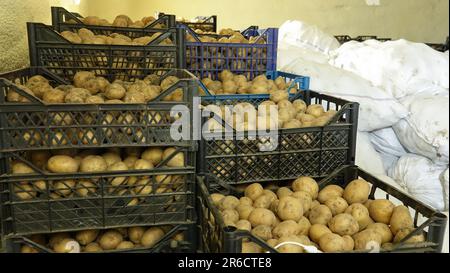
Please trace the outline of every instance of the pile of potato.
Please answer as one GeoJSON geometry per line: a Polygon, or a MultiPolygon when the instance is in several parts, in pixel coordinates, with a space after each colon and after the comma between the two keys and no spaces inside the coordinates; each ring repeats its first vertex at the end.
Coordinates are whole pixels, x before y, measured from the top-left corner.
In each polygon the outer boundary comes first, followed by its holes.
{"type": "MultiPolygon", "coordinates": [[[[129,16],[125,15],[117,15],[114,20],[112,24],[108,20],[100,18],[96,16],[88,16],[80,19],[82,22],[87,25],[107,26],[122,27],[139,28],[143,28],[147,26],[157,20],[152,16],[148,16],[144,17],[140,20],[133,21],[129,16]]],[[[153,28],[162,28],[166,26],[160,24],[156,24],[153,28]]],[[[66,23],[78,23],[74,20],[70,19],[66,23]]]]}
{"type": "MultiPolygon", "coordinates": [[[[371,200],[369,196],[371,187],[369,183],[362,179],[356,179],[347,184],[345,189],[337,185],[329,185],[320,190],[316,181],[309,177],[301,177],[292,182],[291,187],[280,187],[273,191],[256,183],[252,184],[245,188],[244,196],[239,199],[234,196],[225,196],[216,192],[210,195],[213,203],[219,210],[225,225],[235,227],[240,230],[246,230],[255,236],[267,242],[271,247],[275,247],[284,242],[293,242],[308,246],[313,246],[324,252],[342,252],[375,248],[388,250],[414,230],[413,220],[407,207],[402,205],[395,206],[391,201],[383,199],[371,200]]],[[[280,253],[305,253],[304,247],[294,244],[286,244],[277,248],[280,253]]],[[[242,247],[242,253],[260,253],[264,250],[255,243],[244,240],[242,247]]],[[[424,234],[411,237],[406,243],[410,244],[424,242],[424,234]]]]}
{"type": "MultiPolygon", "coordinates": [[[[274,80],[268,80],[265,75],[257,76],[252,82],[247,82],[245,76],[241,75],[234,75],[228,71],[224,71],[218,76],[222,81],[212,81],[209,77],[201,80],[212,94],[243,94],[249,90],[251,94],[270,94],[270,100],[260,103],[257,110],[252,104],[246,102],[236,104],[233,109],[223,106],[216,106],[212,105],[206,106],[206,109],[214,113],[221,119],[225,121],[231,126],[238,131],[264,130],[274,128],[282,128],[286,129],[295,128],[303,128],[315,126],[323,126],[329,122],[338,112],[332,109],[325,111],[322,105],[318,104],[307,105],[303,100],[297,99],[293,101],[289,101],[289,94],[287,90],[290,85],[281,76],[274,80]],[[271,107],[274,112],[271,113],[271,107]]],[[[212,117],[208,122],[208,127],[210,131],[216,131],[221,132],[223,128],[222,124],[212,117]]],[[[298,92],[296,85],[289,92],[298,92]]]]}
{"type": "MultiPolygon", "coordinates": [[[[231,29],[222,29],[219,34],[227,37],[216,38],[211,36],[200,36],[199,38],[201,42],[210,43],[233,43],[254,44],[256,43],[261,44],[265,44],[266,42],[264,38],[258,40],[259,36],[253,36],[248,39],[239,32],[231,29]]],[[[186,40],[188,42],[197,42],[191,34],[188,34],[186,40]]],[[[212,32],[205,32],[201,30],[194,30],[198,34],[215,34],[212,32]]]]}
{"type": "MultiPolygon", "coordinates": [[[[138,248],[151,248],[163,238],[166,233],[172,229],[172,226],[150,227],[145,227],[140,226],[136,227],[121,228],[102,230],[84,230],[70,233],[66,232],[45,235],[41,234],[31,235],[29,239],[42,246],[47,247],[57,253],[99,252],[117,250],[126,250],[138,248]]],[[[21,245],[21,253],[39,253],[39,250],[29,245],[21,245]]],[[[172,237],[172,241],[179,242],[184,241],[184,234],[181,232],[172,237]]]]}
{"type": "MultiPolygon", "coordinates": [[[[71,43],[80,44],[88,44],[111,45],[146,45],[161,35],[162,33],[159,32],[155,33],[151,36],[144,36],[137,38],[133,39],[123,34],[113,33],[108,36],[104,35],[98,35],[94,34],[91,30],[85,28],[81,28],[76,32],[68,31],[64,31],[59,34],[71,43]]],[[[173,45],[173,42],[168,38],[167,38],[161,42],[160,45],[173,45]]]]}
{"type": "MultiPolygon", "coordinates": [[[[128,82],[116,80],[112,83],[102,77],[96,76],[93,72],[85,71],[80,71],[75,74],[73,81],[73,85],[61,85],[53,88],[48,80],[42,76],[38,75],[30,77],[24,85],[17,85],[26,92],[40,99],[49,104],[56,103],[75,103],[98,104],[107,103],[111,104],[124,103],[145,103],[151,101],[157,97],[160,93],[179,81],[178,77],[170,76],[161,81],[159,76],[155,75],[149,75],[142,80],[137,80],[133,82],[128,82]]],[[[11,89],[7,92],[7,101],[12,102],[29,102],[29,100],[11,89]]],[[[165,101],[183,101],[183,90],[179,88],[166,97],[162,98],[165,101]]]]}
{"type": "MultiPolygon", "coordinates": [[[[185,157],[183,152],[176,152],[176,148],[172,147],[165,148],[154,147],[143,150],[128,148],[123,151],[119,149],[111,149],[107,151],[99,152],[95,150],[85,150],[80,152],[69,150],[61,150],[57,152],[39,151],[31,152],[29,161],[37,168],[50,173],[84,173],[115,172],[133,170],[144,170],[149,171],[157,167],[181,168],[185,166],[185,157]],[[159,166],[163,161],[174,155],[164,166],[159,166]]],[[[108,178],[108,193],[118,195],[147,195],[153,192],[160,193],[168,193],[181,190],[184,185],[185,176],[167,175],[162,174],[155,176],[158,188],[152,189],[152,178],[148,176],[127,176],[108,178]]],[[[51,199],[57,199],[75,197],[85,197],[94,195],[101,189],[98,178],[77,180],[71,179],[60,181],[48,181],[51,199]]],[[[31,182],[21,182],[13,186],[15,194],[20,200],[30,200],[47,193],[47,183],[43,180],[31,182]]],[[[37,173],[32,168],[23,162],[15,160],[11,163],[12,169],[12,174],[19,175],[37,173]]],[[[129,202],[129,206],[139,204],[139,198],[134,198],[129,202]]]]}

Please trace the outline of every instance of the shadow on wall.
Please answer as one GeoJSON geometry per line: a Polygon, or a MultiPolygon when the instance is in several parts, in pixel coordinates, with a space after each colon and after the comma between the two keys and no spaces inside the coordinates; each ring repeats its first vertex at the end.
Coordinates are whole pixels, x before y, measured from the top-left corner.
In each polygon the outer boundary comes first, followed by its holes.
{"type": "Polygon", "coordinates": [[[71,10],[77,11],[79,5],[74,5],[72,0],[0,0],[0,72],[8,71],[21,68],[27,66],[29,63],[28,46],[26,28],[26,22],[42,22],[47,24],[51,24],[50,6],[64,6],[71,10]]]}

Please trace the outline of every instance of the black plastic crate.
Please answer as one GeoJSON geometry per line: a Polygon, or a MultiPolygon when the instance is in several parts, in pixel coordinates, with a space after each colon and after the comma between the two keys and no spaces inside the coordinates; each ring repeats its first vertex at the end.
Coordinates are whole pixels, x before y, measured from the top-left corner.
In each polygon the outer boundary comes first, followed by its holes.
{"type": "MultiPolygon", "coordinates": [[[[205,95],[201,95],[202,104],[205,105],[215,104],[220,105],[234,105],[238,103],[245,102],[251,103],[255,106],[259,105],[262,101],[270,100],[270,94],[242,94],[226,95],[222,94],[218,95],[212,95],[208,90],[206,86],[200,81],[199,83],[201,90],[205,95]]],[[[291,88],[295,88],[297,90],[308,90],[309,88],[310,78],[305,76],[301,76],[290,73],[279,71],[267,71],[266,74],[267,79],[275,80],[276,78],[281,77],[287,82],[291,82],[291,85],[288,90],[290,99],[296,98],[299,94],[289,92],[291,88]]],[[[251,81],[254,78],[250,78],[251,81]]]]}
{"type": "MultiPolygon", "coordinates": [[[[177,23],[182,24],[183,24],[194,30],[198,29],[207,32],[212,32],[216,33],[217,31],[217,16],[215,15],[211,15],[213,16],[203,17],[196,22],[177,21],[177,23]]],[[[160,18],[167,15],[163,13],[159,13],[159,18],[160,18]]]]}
{"type": "Polygon", "coordinates": [[[136,38],[162,31],[160,30],[176,27],[175,15],[162,15],[157,20],[142,28],[107,26],[89,25],[82,23],[83,16],[77,13],[70,12],[61,7],[51,7],[52,25],[56,31],[61,32],[66,30],[75,31],[81,28],[87,28],[98,35],[109,35],[113,33],[117,33],[125,35],[131,38],[136,38]],[[154,28],[158,25],[163,26],[162,28],[154,28]]]}
{"type": "MultiPolygon", "coordinates": [[[[344,187],[351,181],[358,178],[362,178],[369,182],[372,186],[369,198],[375,199],[375,194],[382,195],[387,199],[399,201],[413,211],[414,223],[416,230],[406,237],[400,242],[390,251],[382,250],[388,252],[441,252],[444,242],[444,237],[447,220],[447,217],[443,214],[389,185],[354,165],[342,166],[318,182],[320,189],[331,184],[336,184],[344,187]],[[419,244],[405,244],[404,242],[413,236],[418,234],[423,231],[426,235],[426,242],[419,244]]],[[[198,189],[198,218],[200,222],[200,250],[204,252],[213,253],[241,253],[242,245],[243,240],[250,241],[255,243],[262,247],[264,252],[278,252],[264,242],[247,231],[237,230],[233,227],[226,227],[220,214],[218,209],[214,206],[209,194],[214,193],[219,193],[238,196],[243,195],[238,190],[223,183],[219,183],[220,187],[212,190],[208,190],[207,181],[202,177],[198,177],[197,181],[198,189]]],[[[365,252],[356,250],[352,252],[365,252]]]]}
{"type": "Polygon", "coordinates": [[[170,111],[174,105],[183,105],[189,109],[181,114],[191,114],[192,108],[192,98],[198,91],[198,80],[190,73],[185,70],[173,70],[160,77],[163,79],[171,75],[180,77],[180,81],[161,93],[154,101],[144,104],[47,104],[36,98],[29,95],[15,84],[15,79],[19,79],[20,83],[24,83],[28,78],[34,75],[42,75],[49,79],[51,84],[68,84],[65,80],[44,68],[38,67],[32,67],[0,75],[0,127],[1,141],[0,151],[43,149],[76,148],[127,146],[171,146],[175,145],[186,146],[193,146],[196,142],[189,140],[176,141],[171,138],[170,130],[173,120],[170,116],[170,111]],[[28,98],[31,103],[15,103],[7,102],[6,97],[10,89],[28,98]],[[183,90],[183,100],[179,102],[171,101],[161,101],[165,97],[180,88],[183,90]]]}
{"type": "MultiPolygon", "coordinates": [[[[196,244],[197,240],[196,227],[194,223],[189,225],[179,225],[171,227],[169,231],[152,247],[145,247],[122,250],[113,250],[98,252],[99,253],[195,253],[198,249],[196,244]],[[184,234],[182,240],[175,240],[173,237],[180,233],[184,234]]],[[[23,236],[18,236],[4,241],[4,252],[9,253],[20,253],[23,245],[29,246],[35,248],[40,253],[54,253],[54,251],[45,246],[38,244],[23,236]]]]}
{"type": "Polygon", "coordinates": [[[219,42],[206,43],[200,41],[197,34],[189,28],[184,27],[187,33],[193,36],[196,42],[190,42],[186,41],[185,58],[184,67],[200,78],[209,77],[213,79],[217,79],[219,73],[226,69],[234,73],[246,75],[249,80],[268,71],[276,71],[277,50],[278,42],[278,28],[270,28],[263,30],[255,29],[251,28],[245,35],[256,37],[257,35],[258,39],[255,43],[217,43],[219,42]]]}
{"type": "Polygon", "coordinates": [[[247,134],[233,130],[221,132],[204,132],[199,144],[198,170],[199,174],[208,174],[230,185],[254,182],[279,181],[296,178],[302,176],[323,177],[329,174],[339,166],[347,164],[354,164],[355,160],[356,137],[359,107],[358,103],[351,102],[315,92],[307,90],[299,93],[290,100],[303,99],[307,105],[314,104],[322,104],[326,110],[332,109],[338,111],[335,116],[326,126],[288,129],[279,129],[275,140],[276,146],[271,152],[262,150],[269,144],[267,136],[260,136],[254,131],[247,134]]]}
{"type": "Polygon", "coordinates": [[[89,229],[94,228],[109,228],[129,226],[183,224],[195,222],[194,200],[195,196],[195,153],[186,148],[177,147],[175,152],[163,162],[151,170],[139,170],[94,172],[90,173],[68,173],[62,174],[50,173],[35,166],[21,153],[1,153],[0,195],[2,231],[5,237],[20,235],[89,229]],[[34,169],[35,173],[29,174],[11,174],[11,164],[12,160],[19,160],[34,169]],[[184,167],[166,167],[165,163],[181,151],[184,155],[184,167]]]}
{"type": "Polygon", "coordinates": [[[147,33],[161,33],[158,37],[146,45],[106,45],[84,44],[75,44],[70,42],[60,35],[53,27],[38,23],[27,23],[28,36],[30,59],[31,66],[41,66],[46,68],[57,75],[66,80],[70,80],[77,71],[84,70],[94,71],[97,76],[102,76],[110,80],[118,79],[127,80],[138,78],[142,78],[150,74],[162,75],[170,70],[183,67],[184,63],[184,53],[185,47],[183,30],[179,28],[173,28],[161,30],[153,30],[147,33]],[[170,45],[164,44],[160,44],[166,39],[170,39],[174,43],[170,45]]]}

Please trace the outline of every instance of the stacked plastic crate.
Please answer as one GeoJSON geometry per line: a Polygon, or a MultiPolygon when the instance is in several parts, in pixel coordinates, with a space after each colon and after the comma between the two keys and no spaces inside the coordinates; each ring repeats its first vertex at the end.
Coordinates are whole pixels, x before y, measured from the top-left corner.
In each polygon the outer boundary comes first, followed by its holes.
{"type": "MultiPolygon", "coordinates": [[[[184,105],[186,110],[180,115],[189,115],[192,110],[192,97],[197,93],[197,79],[186,70],[179,69],[183,50],[182,32],[173,26],[174,16],[167,15],[156,22],[167,26],[162,29],[145,28],[139,29],[84,25],[77,16],[59,8],[52,8],[54,27],[36,23],[28,23],[31,67],[0,75],[1,170],[0,185],[2,235],[5,251],[54,252],[56,248],[33,237],[46,238],[76,236],[76,232],[86,230],[100,230],[98,238],[109,229],[120,232],[124,240],[128,239],[127,228],[139,227],[153,236],[151,241],[142,242],[138,240],[132,248],[122,249],[102,249],[111,252],[192,252],[196,251],[195,226],[196,219],[195,202],[196,142],[188,140],[174,141],[170,135],[170,129],[175,118],[169,113],[174,105],[184,105]],[[154,80],[160,82],[169,77],[176,77],[180,80],[163,89],[159,96],[147,103],[114,103],[102,104],[46,103],[38,97],[28,94],[25,86],[30,79],[39,75],[45,78],[52,87],[73,84],[73,76],[80,71],[90,71],[109,80],[133,81],[153,74],[158,76],[154,80]],[[96,34],[119,33],[133,37],[159,33],[159,37],[145,46],[102,45],[72,44],[58,33],[65,30],[77,30],[86,27],[96,34]],[[83,161],[90,155],[98,155],[105,160],[115,158],[107,168],[96,168],[83,161]],[[114,161],[125,161],[126,156],[135,160],[146,159],[143,168],[132,164],[126,168],[112,168],[114,161]],[[68,157],[75,161],[73,168],[54,169],[50,162],[64,166],[68,157]],[[175,102],[165,99],[180,90],[183,94],[175,102]],[[164,39],[170,39],[172,44],[160,44],[164,39]],[[11,99],[11,95],[21,97],[20,101],[11,99]]],[[[81,245],[81,251],[86,250],[86,246],[81,245]]]]}

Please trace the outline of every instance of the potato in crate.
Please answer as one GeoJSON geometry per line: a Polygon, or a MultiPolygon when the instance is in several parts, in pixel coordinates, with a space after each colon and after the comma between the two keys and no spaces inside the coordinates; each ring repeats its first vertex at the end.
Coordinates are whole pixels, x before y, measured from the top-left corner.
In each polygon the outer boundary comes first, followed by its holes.
{"type": "Polygon", "coordinates": [[[7,240],[5,250],[10,253],[194,253],[196,250],[196,231],[194,225],[181,225],[171,226],[168,225],[151,227],[145,226],[127,227],[107,229],[94,229],[47,234],[35,234],[28,236],[20,236],[7,240]]]}
{"type": "Polygon", "coordinates": [[[68,149],[47,151],[15,152],[2,153],[0,184],[2,234],[4,238],[37,233],[60,232],[69,230],[97,229],[115,227],[147,225],[182,224],[195,222],[194,202],[195,164],[195,153],[185,147],[171,147],[163,146],[143,149],[135,147],[86,150],[68,149]]]}
{"type": "Polygon", "coordinates": [[[318,180],[305,176],[282,183],[254,183],[239,189],[219,181],[220,188],[209,190],[208,183],[215,178],[198,177],[198,210],[200,222],[201,250],[205,252],[248,253],[276,252],[287,253],[349,252],[441,252],[447,219],[446,216],[376,178],[356,166],[342,166],[325,178],[318,180]]]}

